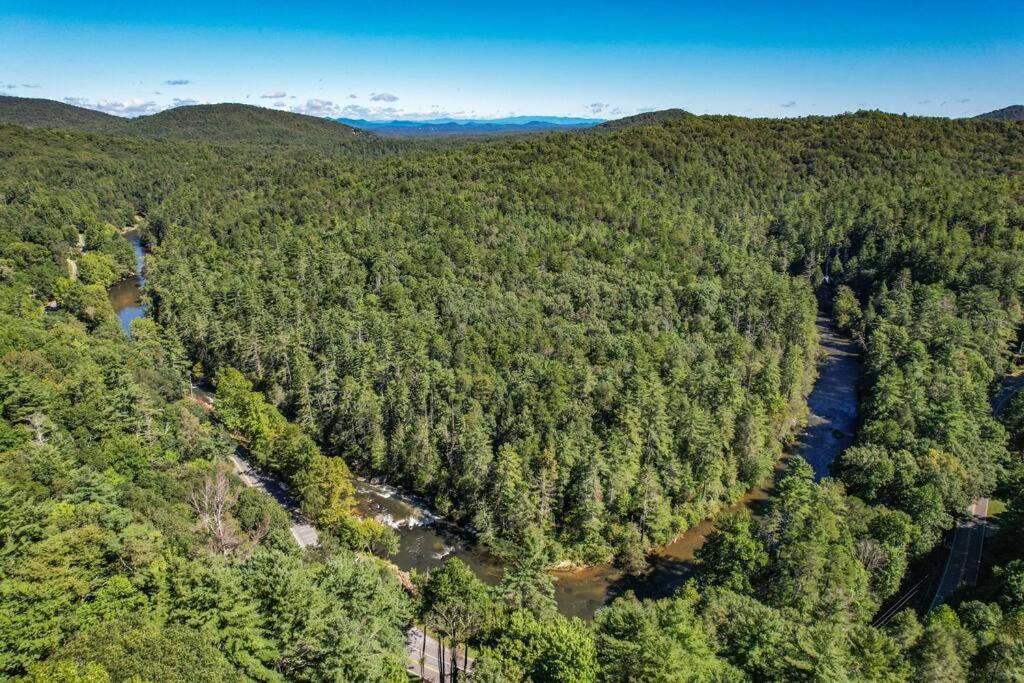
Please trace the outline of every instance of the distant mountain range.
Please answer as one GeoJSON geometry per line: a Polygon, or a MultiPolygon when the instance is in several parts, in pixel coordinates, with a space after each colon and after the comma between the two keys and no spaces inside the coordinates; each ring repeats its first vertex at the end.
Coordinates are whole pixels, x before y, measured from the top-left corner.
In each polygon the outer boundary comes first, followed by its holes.
{"type": "Polygon", "coordinates": [[[1024,105],[1013,105],[1001,109],[989,112],[976,116],[977,119],[1001,120],[1016,121],[1024,121],[1024,105]]]}
{"type": "MultiPolygon", "coordinates": [[[[545,116],[520,116],[497,119],[465,119],[443,118],[421,121],[370,121],[355,119],[329,119],[241,104],[192,105],[173,108],[151,115],[128,119],[51,100],[0,96],[0,122],[32,127],[64,128],[99,133],[228,145],[250,145],[299,146],[327,151],[371,147],[375,150],[402,146],[403,142],[394,138],[447,138],[503,135],[588,129],[596,133],[659,123],[693,115],[679,108],[650,112],[615,120],[545,116]],[[382,144],[381,137],[392,138],[382,144]]],[[[1024,121],[1024,105],[1015,105],[974,117],[978,119],[1024,121]]]]}
{"type": "Polygon", "coordinates": [[[445,118],[412,121],[408,120],[374,121],[359,119],[339,118],[335,120],[353,127],[387,136],[472,136],[503,135],[544,131],[559,129],[565,130],[587,128],[603,123],[602,119],[544,116],[517,116],[495,119],[467,119],[445,118]]]}
{"type": "Polygon", "coordinates": [[[322,147],[349,146],[355,141],[377,137],[443,137],[500,135],[586,128],[602,123],[604,119],[545,116],[519,116],[496,119],[466,119],[442,118],[420,121],[373,121],[316,117],[241,104],[194,105],[171,108],[155,114],[128,119],[52,100],[6,96],[0,96],[0,123],[11,123],[31,127],[68,128],[85,131],[179,140],[188,140],[227,144],[310,144],[322,147]]]}

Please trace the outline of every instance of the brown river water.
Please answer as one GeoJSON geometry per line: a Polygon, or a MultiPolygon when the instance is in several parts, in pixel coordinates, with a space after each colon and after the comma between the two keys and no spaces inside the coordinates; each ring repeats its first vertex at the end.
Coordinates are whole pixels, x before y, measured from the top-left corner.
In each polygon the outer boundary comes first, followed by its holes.
{"type": "MultiPolygon", "coordinates": [[[[395,529],[400,541],[400,550],[391,559],[401,570],[426,572],[453,556],[462,559],[480,579],[489,584],[497,584],[505,571],[500,560],[474,546],[471,538],[459,528],[434,515],[425,501],[389,485],[360,480],[356,486],[361,514],[374,517],[395,529]]],[[[713,520],[705,520],[679,535],[676,540],[650,554],[647,570],[639,574],[628,574],[611,565],[599,565],[577,570],[553,572],[556,602],[562,614],[590,619],[598,609],[630,589],[640,598],[667,598],[681,587],[692,571],[694,555],[714,528],[713,520]]],[[[856,348],[853,343],[837,334],[830,320],[820,317],[816,323],[824,356],[819,366],[819,376],[808,399],[810,413],[807,427],[785,457],[802,456],[814,467],[816,478],[828,476],[830,464],[851,441],[857,423],[857,400],[856,385],[861,371],[856,348]]],[[[144,279],[142,274],[143,250],[137,231],[129,231],[126,236],[135,251],[139,274],[111,286],[109,295],[123,329],[130,335],[130,322],[146,314],[141,298],[144,279]]],[[[775,479],[751,490],[732,507],[746,506],[758,515],[766,508],[775,479]]]]}

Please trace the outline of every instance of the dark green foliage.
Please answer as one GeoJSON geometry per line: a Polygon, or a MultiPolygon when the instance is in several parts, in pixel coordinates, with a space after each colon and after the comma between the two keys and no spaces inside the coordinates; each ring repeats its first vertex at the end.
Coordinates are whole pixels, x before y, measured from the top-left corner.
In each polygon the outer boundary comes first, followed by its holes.
{"type": "MultiPolygon", "coordinates": [[[[457,656],[473,647],[480,680],[1014,680],[1021,663],[1022,608],[1019,547],[987,577],[991,595],[917,620],[907,611],[879,630],[868,625],[877,607],[896,593],[908,563],[933,547],[973,497],[1019,485],[1022,460],[1006,451],[1006,430],[990,416],[989,393],[1005,371],[1021,316],[1024,279],[1024,130],[1012,123],[915,119],[873,113],[782,121],[660,113],[594,132],[446,147],[376,141],[339,125],[238,106],[184,109],[120,125],[116,136],[0,127],[0,606],[0,667],[5,675],[63,678],[401,680],[409,603],[377,559],[324,549],[307,558],[290,544],[281,510],[219,475],[230,441],[183,400],[187,370],[195,364],[217,378],[219,418],[247,441],[254,461],[288,480],[323,531],[357,550],[387,551],[393,539],[353,516],[350,467],[413,488],[512,562],[504,581],[490,591],[455,561],[424,578],[419,614],[457,656]],[[645,553],[765,480],[801,417],[815,362],[815,293],[864,350],[862,428],[828,480],[816,484],[806,463],[793,457],[763,518],[729,517],[701,550],[697,586],[663,602],[619,601],[598,615],[592,628],[554,613],[547,565],[561,559],[645,567],[645,553]],[[147,297],[153,319],[138,322],[131,342],[117,329],[103,287],[134,267],[118,228],[138,224],[149,246],[147,297]],[[231,503],[221,537],[194,522],[191,493],[222,481],[231,503]]],[[[1024,502],[1007,494],[1006,538],[1018,538],[1024,502]]],[[[1006,424],[1019,444],[1019,406],[1011,405],[1006,424]]],[[[67,112],[37,113],[44,126],[67,112]]]]}
{"type": "Polygon", "coordinates": [[[108,132],[116,130],[124,124],[124,120],[112,115],[51,100],[8,96],[0,96],[0,123],[35,127],[64,128],[87,131],[104,131],[108,132]]]}
{"type": "Polygon", "coordinates": [[[976,116],[977,119],[997,120],[1010,121],[1020,121],[1024,120],[1024,105],[1018,105],[1007,106],[1001,109],[988,112],[976,116]]]}

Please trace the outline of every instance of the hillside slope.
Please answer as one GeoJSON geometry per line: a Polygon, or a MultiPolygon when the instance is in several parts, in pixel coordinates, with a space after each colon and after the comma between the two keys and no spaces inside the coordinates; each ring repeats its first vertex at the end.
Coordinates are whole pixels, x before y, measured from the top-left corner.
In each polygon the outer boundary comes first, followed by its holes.
{"type": "Polygon", "coordinates": [[[643,113],[606,122],[593,127],[595,131],[607,132],[662,123],[680,118],[694,116],[694,114],[679,108],[668,109],[643,113]]]}
{"type": "Polygon", "coordinates": [[[125,127],[125,120],[112,115],[47,99],[0,96],[0,123],[14,124],[32,127],[63,128],[70,128],[78,130],[110,132],[125,127]]]}
{"type": "Polygon", "coordinates": [[[198,105],[172,108],[152,115],[128,119],[51,100],[0,96],[0,122],[38,128],[57,128],[178,141],[202,142],[216,144],[314,148],[333,151],[346,150],[372,154],[398,143],[384,143],[375,135],[332,120],[241,104],[198,105]]]}
{"type": "Polygon", "coordinates": [[[127,130],[136,135],[169,139],[225,143],[292,144],[335,145],[374,139],[373,135],[344,124],[325,119],[288,112],[283,112],[242,104],[216,104],[179,107],[129,121],[127,130]]]}
{"type": "Polygon", "coordinates": [[[1020,121],[1024,120],[1024,105],[1012,105],[1001,109],[988,112],[976,116],[977,119],[998,120],[1020,121]]]}

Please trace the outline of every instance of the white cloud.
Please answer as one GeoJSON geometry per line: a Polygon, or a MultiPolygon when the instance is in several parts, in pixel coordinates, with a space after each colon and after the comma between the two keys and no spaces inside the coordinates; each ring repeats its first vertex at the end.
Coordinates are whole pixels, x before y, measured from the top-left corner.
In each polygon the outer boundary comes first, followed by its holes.
{"type": "MultiPolygon", "coordinates": [[[[456,118],[470,116],[472,112],[459,111],[451,112],[435,108],[428,111],[406,111],[394,106],[367,106],[355,103],[343,104],[327,99],[313,98],[299,104],[292,103],[286,110],[296,113],[319,117],[361,119],[372,121],[408,120],[413,121],[440,118],[456,118]]],[[[276,108],[280,108],[287,102],[279,101],[271,105],[276,108]]]]}
{"type": "Polygon", "coordinates": [[[370,99],[372,101],[395,102],[400,98],[392,94],[388,93],[372,93],[370,99]]]}
{"type": "Polygon", "coordinates": [[[338,116],[339,108],[333,101],[324,99],[315,98],[308,100],[303,104],[292,107],[292,111],[312,116],[338,116]]]}
{"type": "Polygon", "coordinates": [[[198,100],[193,99],[189,98],[174,98],[172,102],[172,107],[189,106],[199,104],[198,100]]]}
{"type": "Polygon", "coordinates": [[[138,99],[118,100],[110,100],[102,99],[93,101],[82,98],[66,97],[63,101],[69,104],[124,117],[131,117],[152,114],[164,109],[154,101],[138,99]]]}
{"type": "Polygon", "coordinates": [[[348,97],[350,99],[356,99],[359,97],[355,94],[349,94],[348,97]]]}
{"type": "Polygon", "coordinates": [[[287,92],[276,90],[265,92],[259,96],[263,99],[273,99],[278,100],[287,96],[287,92]]]}
{"type": "Polygon", "coordinates": [[[586,106],[592,114],[599,114],[611,106],[607,103],[596,102],[590,104],[586,106]]]}
{"type": "Polygon", "coordinates": [[[187,85],[191,83],[191,81],[187,79],[171,79],[165,81],[165,85],[176,86],[187,85]]]}

